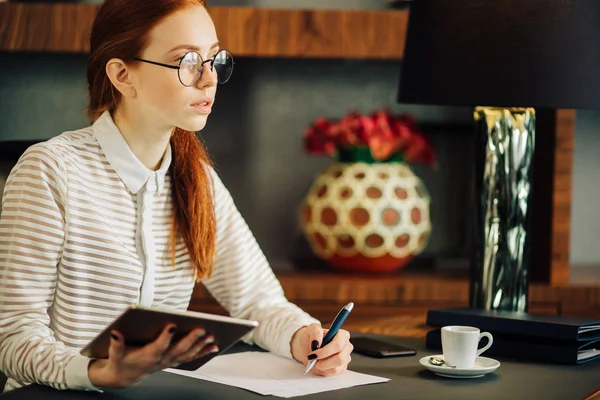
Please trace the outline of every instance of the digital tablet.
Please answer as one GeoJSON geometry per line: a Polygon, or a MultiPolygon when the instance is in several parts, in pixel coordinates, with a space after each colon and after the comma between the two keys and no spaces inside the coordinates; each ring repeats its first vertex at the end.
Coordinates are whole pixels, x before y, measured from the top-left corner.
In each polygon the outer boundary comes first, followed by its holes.
{"type": "Polygon", "coordinates": [[[214,353],[190,362],[177,366],[176,368],[188,370],[196,370],[215,356],[224,352],[237,342],[245,335],[258,326],[258,322],[225,316],[189,311],[181,311],[133,305],[127,309],[94,339],[81,350],[81,354],[92,358],[103,359],[108,358],[108,352],[110,341],[110,334],[112,330],[117,330],[123,335],[127,346],[141,347],[157,339],[167,324],[172,323],[177,326],[171,343],[176,343],[194,329],[203,328],[207,333],[212,334],[219,349],[219,353],[214,353]]]}

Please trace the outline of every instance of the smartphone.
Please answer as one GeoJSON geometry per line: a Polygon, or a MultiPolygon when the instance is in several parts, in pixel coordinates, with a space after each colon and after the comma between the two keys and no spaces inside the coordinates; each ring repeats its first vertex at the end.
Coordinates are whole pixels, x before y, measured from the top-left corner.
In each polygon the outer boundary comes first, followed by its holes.
{"type": "Polygon", "coordinates": [[[416,350],[390,343],[381,340],[365,337],[359,337],[357,338],[351,338],[350,341],[353,344],[355,352],[369,356],[379,358],[393,357],[408,356],[412,356],[416,354],[416,350]]]}

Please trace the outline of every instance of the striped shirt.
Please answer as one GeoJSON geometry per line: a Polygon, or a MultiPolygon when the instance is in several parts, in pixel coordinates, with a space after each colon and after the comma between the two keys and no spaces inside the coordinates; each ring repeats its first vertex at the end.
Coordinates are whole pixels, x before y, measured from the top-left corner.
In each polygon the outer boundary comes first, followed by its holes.
{"type": "MultiPolygon", "coordinates": [[[[107,111],[91,126],[77,131],[67,132],[31,147],[23,154],[9,175],[4,191],[0,221],[0,369],[9,377],[4,391],[33,383],[48,385],[57,389],[98,390],[90,382],[87,371],[90,359],[79,354],[80,350],[129,306],[135,304],[181,310],[188,309],[196,274],[182,238],[176,239],[175,266],[172,261],[170,238],[172,215],[171,183],[168,171],[171,160],[171,148],[167,149],[158,171],[149,170],[133,154],[107,111]]],[[[301,326],[319,322],[287,300],[266,259],[218,175],[211,167],[217,226],[217,238],[213,277],[201,281],[207,289],[232,316],[257,320],[261,325],[243,340],[290,358],[290,341],[293,334],[301,326]]]]}

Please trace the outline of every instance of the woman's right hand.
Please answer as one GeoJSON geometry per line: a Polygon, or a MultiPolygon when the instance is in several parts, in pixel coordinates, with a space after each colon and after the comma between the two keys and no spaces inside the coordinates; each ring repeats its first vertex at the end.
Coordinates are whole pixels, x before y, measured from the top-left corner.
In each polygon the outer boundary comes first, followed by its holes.
{"type": "Polygon", "coordinates": [[[88,376],[93,385],[100,388],[124,388],[138,383],[152,373],[168,368],[176,367],[180,364],[191,361],[217,351],[218,347],[214,343],[214,338],[202,329],[195,329],[175,344],[171,346],[171,342],[175,329],[175,325],[167,325],[157,339],[143,347],[135,348],[126,348],[123,336],[117,331],[112,331],[108,359],[99,359],[91,361],[88,368],[88,376]]]}

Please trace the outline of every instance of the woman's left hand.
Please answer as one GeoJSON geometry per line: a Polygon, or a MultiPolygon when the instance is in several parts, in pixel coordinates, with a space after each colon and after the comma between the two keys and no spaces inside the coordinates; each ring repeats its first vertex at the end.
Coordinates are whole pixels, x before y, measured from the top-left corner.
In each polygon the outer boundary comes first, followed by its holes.
{"type": "Polygon", "coordinates": [[[305,365],[313,358],[318,360],[311,371],[318,375],[325,376],[331,376],[339,374],[346,371],[347,367],[351,360],[351,354],[353,350],[353,346],[350,342],[350,335],[348,331],[340,329],[331,342],[324,347],[320,348],[324,336],[329,330],[321,328],[319,324],[312,324],[298,330],[294,335],[291,342],[292,355],[297,361],[301,362],[305,365]]]}

